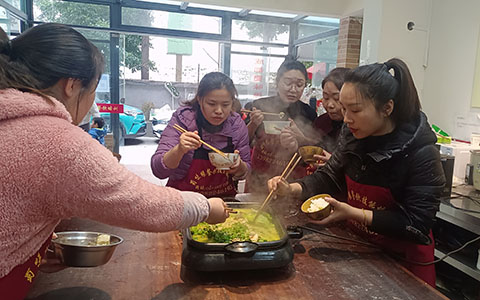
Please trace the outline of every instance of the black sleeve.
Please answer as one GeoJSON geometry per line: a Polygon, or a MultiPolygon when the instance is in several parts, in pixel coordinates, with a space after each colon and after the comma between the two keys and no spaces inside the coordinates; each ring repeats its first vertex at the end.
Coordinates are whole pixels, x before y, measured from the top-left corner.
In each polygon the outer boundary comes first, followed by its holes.
{"type": "Polygon", "coordinates": [[[304,113],[306,118],[313,123],[313,121],[317,118],[317,114],[315,110],[312,107],[302,102],[302,104],[304,104],[304,113]]]}
{"type": "Polygon", "coordinates": [[[319,168],[312,174],[296,181],[302,186],[302,190],[301,199],[307,199],[312,196],[325,193],[333,196],[341,191],[341,188],[345,183],[343,162],[345,161],[343,152],[339,151],[335,151],[324,167],[319,168]]]}
{"type": "Polygon", "coordinates": [[[402,198],[397,200],[400,204],[399,210],[374,210],[372,223],[370,227],[375,232],[386,235],[405,239],[420,244],[430,244],[431,241],[428,235],[433,225],[436,213],[438,212],[440,202],[439,197],[446,181],[441,164],[439,152],[433,145],[429,145],[420,149],[415,153],[410,154],[406,159],[408,164],[408,172],[406,172],[407,179],[402,198]]]}

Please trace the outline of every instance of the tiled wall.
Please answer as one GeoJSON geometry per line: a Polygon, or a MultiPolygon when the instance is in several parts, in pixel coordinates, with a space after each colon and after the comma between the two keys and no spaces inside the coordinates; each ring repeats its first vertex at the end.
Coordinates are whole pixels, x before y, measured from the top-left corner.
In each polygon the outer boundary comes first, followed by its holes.
{"type": "Polygon", "coordinates": [[[362,18],[354,17],[346,17],[341,19],[340,24],[339,34],[338,41],[338,46],[337,67],[347,67],[352,68],[357,67],[359,63],[360,51],[360,47],[362,28],[362,18]]]}

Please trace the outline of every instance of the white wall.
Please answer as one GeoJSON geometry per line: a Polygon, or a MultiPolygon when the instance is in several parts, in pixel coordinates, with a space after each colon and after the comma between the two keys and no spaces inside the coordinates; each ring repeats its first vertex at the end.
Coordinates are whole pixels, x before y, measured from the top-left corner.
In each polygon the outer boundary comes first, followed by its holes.
{"type": "Polygon", "coordinates": [[[471,131],[480,132],[480,120],[477,116],[480,110],[471,108],[471,99],[473,86],[474,68],[480,28],[480,1],[474,0],[451,1],[447,0],[433,0],[433,6],[429,55],[429,64],[426,72],[423,107],[428,114],[430,121],[438,125],[453,136],[462,139],[468,139],[471,131]],[[456,116],[464,116],[467,122],[477,126],[456,126],[456,116]]]}
{"type": "Polygon", "coordinates": [[[464,0],[460,1],[446,0],[406,0],[402,1],[388,0],[363,0],[363,28],[360,60],[361,64],[372,63],[378,61],[382,62],[392,57],[398,57],[406,61],[414,78],[424,110],[428,115],[430,122],[439,126],[454,137],[465,140],[469,140],[471,132],[480,133],[480,109],[471,107],[471,101],[473,85],[475,64],[480,27],[480,0],[464,0]],[[412,20],[416,25],[414,30],[408,31],[405,24],[412,20]]]}
{"type": "Polygon", "coordinates": [[[385,61],[395,56],[406,61],[411,71],[421,98],[423,109],[427,114],[431,123],[436,124],[456,138],[468,139],[472,131],[480,132],[480,109],[471,109],[471,101],[476,53],[480,27],[480,0],[401,0],[304,0],[293,2],[289,0],[197,0],[200,3],[285,12],[289,13],[340,17],[345,16],[363,16],[363,27],[360,58],[361,64],[385,61]],[[407,31],[406,24],[412,20],[416,25],[414,31],[407,31]],[[463,117],[463,124],[456,121],[458,116],[463,117]]]}
{"type": "Polygon", "coordinates": [[[417,87],[420,97],[422,93],[425,74],[425,53],[428,42],[428,29],[430,5],[431,0],[406,0],[402,1],[388,0],[365,0],[363,11],[363,24],[360,59],[360,64],[366,64],[378,62],[384,62],[391,58],[396,57],[405,61],[409,67],[417,87]],[[408,31],[406,26],[409,21],[413,21],[416,25],[414,31],[408,31]]]}

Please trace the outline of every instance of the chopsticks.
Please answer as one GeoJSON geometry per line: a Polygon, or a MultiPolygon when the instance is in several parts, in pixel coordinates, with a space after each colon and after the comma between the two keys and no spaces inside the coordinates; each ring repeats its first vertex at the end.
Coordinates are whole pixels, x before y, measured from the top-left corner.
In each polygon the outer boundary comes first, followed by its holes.
{"type": "Polygon", "coordinates": [[[229,212],[231,214],[236,214],[239,212],[237,211],[236,211],[232,208],[227,207],[226,209],[225,207],[225,211],[229,212]]]}
{"type": "MultiPolygon", "coordinates": [[[[298,154],[296,151],[283,171],[281,175],[282,179],[287,179],[293,171],[298,164],[302,158],[298,154]]],[[[256,220],[260,213],[269,202],[274,194],[274,190],[272,190],[268,195],[257,212],[254,218],[253,223],[256,220]]]]}
{"type": "MultiPolygon", "coordinates": [[[[205,142],[201,139],[200,138],[200,142],[206,146],[222,156],[223,157],[229,160],[228,156],[225,153],[218,149],[205,142]]],[[[174,124],[173,127],[180,132],[183,133],[187,132],[188,131],[177,124],[174,124]]]]}
{"type": "MultiPolygon", "coordinates": [[[[283,118],[285,115],[285,113],[284,112],[276,113],[266,112],[262,112],[262,114],[267,115],[275,115],[281,117],[279,118],[283,118]]],[[[241,112],[243,112],[250,113],[254,111],[242,109],[241,112]]]]}

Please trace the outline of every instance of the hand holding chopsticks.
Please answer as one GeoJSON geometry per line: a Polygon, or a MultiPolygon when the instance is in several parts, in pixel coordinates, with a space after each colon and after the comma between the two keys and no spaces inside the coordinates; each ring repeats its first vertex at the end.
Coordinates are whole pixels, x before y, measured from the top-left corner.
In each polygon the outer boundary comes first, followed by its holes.
{"type": "MultiPolygon", "coordinates": [[[[266,112],[260,112],[264,115],[272,115],[280,117],[278,118],[283,118],[285,117],[285,113],[283,112],[278,113],[266,112]]],[[[254,111],[250,110],[243,109],[240,111],[247,113],[251,113],[254,111]]]]}
{"type": "MultiPolygon", "coordinates": [[[[218,149],[214,147],[200,139],[199,138],[200,143],[204,144],[206,146],[222,156],[223,157],[228,159],[228,157],[225,153],[218,149]]],[[[182,133],[184,133],[188,132],[188,131],[177,124],[174,124],[173,127],[177,130],[182,133]]]]}
{"type": "MultiPolygon", "coordinates": [[[[290,175],[301,160],[301,155],[300,157],[296,151],[280,176],[280,180],[286,180],[290,175]]],[[[260,208],[255,216],[254,221],[255,221],[260,213],[266,206],[273,197],[276,192],[276,190],[272,189],[262,204],[260,208]]]]}

